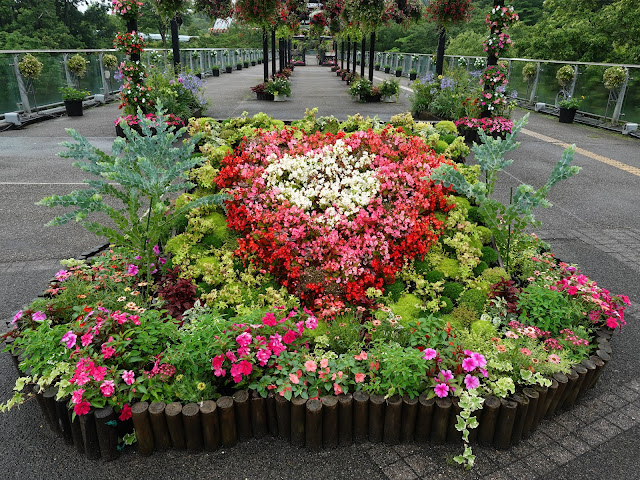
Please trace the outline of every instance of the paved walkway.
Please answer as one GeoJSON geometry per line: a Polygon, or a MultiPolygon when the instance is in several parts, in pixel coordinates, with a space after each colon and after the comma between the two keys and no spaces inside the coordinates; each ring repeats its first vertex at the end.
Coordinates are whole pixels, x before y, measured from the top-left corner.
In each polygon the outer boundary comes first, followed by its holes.
{"type": "MultiPolygon", "coordinates": [[[[629,324],[614,340],[614,354],[597,387],[588,393],[576,408],[545,422],[528,441],[507,452],[477,447],[478,466],[467,474],[447,464],[447,459],[459,451],[459,446],[404,445],[395,447],[367,444],[318,453],[293,448],[277,439],[256,440],[211,454],[160,453],[144,458],[129,450],[115,463],[90,462],[52,436],[34,402],[0,416],[0,466],[2,478],[38,479],[52,477],[63,479],[163,478],[278,479],[302,478],[407,479],[422,478],[553,479],[637,478],[640,467],[640,374],[637,349],[640,344],[639,312],[634,306],[627,317],[629,324]]],[[[612,292],[627,293],[636,305],[640,300],[640,209],[640,177],[640,146],[639,141],[581,126],[559,124],[555,118],[533,113],[512,166],[503,175],[504,184],[526,183],[541,186],[559,157],[564,143],[576,143],[581,149],[575,161],[584,171],[556,187],[548,197],[556,206],[538,213],[542,226],[540,232],[562,260],[579,263],[585,272],[612,292]]],[[[66,139],[64,128],[74,127],[101,148],[108,149],[114,137],[113,120],[119,113],[113,104],[86,111],[84,118],[65,117],[0,134],[0,294],[0,319],[10,318],[14,312],[43,290],[47,281],[58,268],[59,259],[71,257],[102,242],[75,225],[44,229],[43,225],[55,212],[33,204],[46,195],[69,192],[80,185],[84,177],[68,160],[57,157],[60,142],[66,139]]],[[[207,114],[219,118],[263,111],[282,119],[300,118],[306,109],[318,105],[321,114],[342,118],[357,112],[386,119],[409,108],[405,90],[398,104],[360,104],[350,99],[346,85],[325,67],[308,66],[295,68],[292,100],[282,103],[258,102],[248,88],[262,81],[262,68],[256,67],[207,80],[207,95],[212,102],[207,114]]],[[[16,376],[7,354],[0,355],[0,400],[8,399],[16,376]]],[[[497,193],[505,199],[509,189],[502,187],[497,193]]]]}

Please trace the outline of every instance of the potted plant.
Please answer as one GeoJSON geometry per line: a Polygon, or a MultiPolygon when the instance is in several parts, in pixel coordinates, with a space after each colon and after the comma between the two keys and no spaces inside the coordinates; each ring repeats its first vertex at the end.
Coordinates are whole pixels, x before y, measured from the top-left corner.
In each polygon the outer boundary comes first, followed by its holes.
{"type": "Polygon", "coordinates": [[[246,59],[243,63],[244,68],[248,68],[249,66],[249,61],[246,61],[246,59]]]}
{"type": "Polygon", "coordinates": [[[381,69],[381,65],[380,62],[376,62],[374,65],[374,69],[377,71],[378,71],[381,69]]]}
{"type": "Polygon", "coordinates": [[[38,106],[35,95],[35,82],[41,74],[43,69],[43,64],[36,57],[29,53],[22,58],[18,64],[19,73],[26,79],[25,85],[27,92],[31,91],[33,93],[34,101],[34,106],[38,106]]]}
{"type": "Polygon", "coordinates": [[[402,67],[398,66],[395,70],[395,76],[397,77],[401,77],[402,75],[402,67]]]}
{"type": "Polygon", "coordinates": [[[399,81],[394,79],[384,80],[378,87],[378,90],[381,97],[384,102],[388,103],[392,103],[396,101],[399,93],[399,81]]]}
{"type": "Polygon", "coordinates": [[[626,79],[626,71],[624,67],[618,66],[613,66],[608,68],[604,71],[603,78],[603,82],[605,87],[609,90],[615,91],[619,89],[624,83],[626,79]]]}
{"type": "Polygon", "coordinates": [[[218,77],[220,74],[220,67],[217,65],[213,65],[212,68],[212,74],[214,77],[218,77]]]}
{"type": "Polygon", "coordinates": [[[231,63],[227,63],[225,66],[225,69],[226,73],[232,73],[233,69],[233,65],[231,63]]]}
{"type": "Polygon", "coordinates": [[[573,67],[569,65],[566,65],[560,68],[559,68],[556,74],[556,78],[559,84],[564,88],[572,81],[575,75],[575,71],[573,67]]]}
{"type": "Polygon", "coordinates": [[[285,96],[290,96],[291,90],[290,81],[285,78],[274,78],[269,81],[266,86],[265,89],[266,92],[272,94],[274,97],[274,101],[278,102],[285,101],[285,96]]]}
{"type": "Polygon", "coordinates": [[[88,91],[81,90],[71,87],[60,87],[59,92],[60,90],[65,105],[67,116],[82,116],[83,114],[82,101],[91,93],[88,91]]]}
{"type": "Polygon", "coordinates": [[[257,61],[253,60],[249,63],[251,63],[251,66],[256,66],[256,62],[257,61]]]}
{"type": "Polygon", "coordinates": [[[243,63],[241,62],[237,62],[236,66],[236,70],[242,70],[243,66],[243,63]]]}
{"type": "Polygon", "coordinates": [[[258,101],[259,100],[267,100],[271,101],[275,100],[273,94],[267,92],[266,89],[267,83],[264,83],[264,82],[250,88],[255,93],[256,93],[258,101]]]}
{"type": "Polygon", "coordinates": [[[79,88],[79,79],[85,76],[88,62],[85,57],[79,54],[76,54],[67,60],[66,65],[69,71],[73,77],[75,86],[79,88]]]}
{"type": "Polygon", "coordinates": [[[389,64],[385,64],[384,67],[384,73],[389,74],[390,72],[390,68],[391,68],[389,64]]]}
{"type": "Polygon", "coordinates": [[[413,67],[410,71],[409,77],[411,81],[412,81],[416,80],[418,71],[414,68],[413,67]]]}
{"type": "Polygon", "coordinates": [[[559,123],[573,123],[575,116],[577,110],[581,103],[581,99],[571,97],[567,99],[562,101],[558,103],[559,109],[559,123]]]}

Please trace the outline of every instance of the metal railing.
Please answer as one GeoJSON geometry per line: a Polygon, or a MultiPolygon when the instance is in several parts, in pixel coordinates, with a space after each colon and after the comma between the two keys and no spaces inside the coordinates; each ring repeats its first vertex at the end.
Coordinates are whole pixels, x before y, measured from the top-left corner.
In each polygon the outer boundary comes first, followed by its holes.
{"type": "MultiPolygon", "coordinates": [[[[510,88],[517,92],[516,97],[521,104],[539,109],[543,107],[556,107],[561,88],[555,77],[557,70],[565,65],[572,65],[575,73],[573,81],[566,91],[570,96],[583,98],[580,112],[585,115],[607,121],[615,125],[622,121],[634,125],[640,123],[640,65],[586,62],[575,62],[518,58],[505,58],[500,60],[507,63],[510,88]],[[620,66],[625,69],[626,75],[623,85],[616,91],[611,91],[605,88],[602,80],[604,71],[610,66],[620,66]],[[535,76],[525,80],[522,73],[522,67],[528,63],[534,63],[536,70],[535,76]]],[[[403,70],[402,76],[407,78],[412,68],[416,70],[418,79],[435,72],[435,60],[433,55],[395,52],[375,52],[374,63],[390,66],[390,73],[394,73],[398,67],[403,70]]],[[[483,70],[487,57],[445,55],[445,60],[448,66],[455,66],[464,63],[468,70],[483,70]],[[459,61],[464,57],[464,62],[459,61]]],[[[366,51],[364,64],[369,65],[369,55],[366,51]]]]}
{"type": "MultiPolygon", "coordinates": [[[[114,74],[117,70],[104,67],[103,58],[105,54],[114,54],[120,63],[125,59],[124,55],[112,49],[71,49],[69,50],[0,50],[0,119],[4,119],[4,112],[13,112],[24,115],[58,106],[63,103],[58,88],[66,86],[75,86],[67,65],[68,58],[77,53],[84,54],[88,62],[85,76],[79,79],[79,88],[91,92],[91,98],[101,94],[104,101],[119,90],[121,83],[114,79],[114,74]],[[26,53],[33,53],[43,64],[43,69],[39,78],[33,83],[21,75],[18,66],[20,60],[26,53]]],[[[235,67],[237,63],[256,62],[262,59],[262,49],[204,48],[183,48],[181,52],[181,68],[198,74],[203,77],[210,76],[215,65],[224,72],[225,64],[231,64],[235,67]]],[[[163,71],[172,69],[171,51],[166,49],[149,49],[142,52],[141,60],[148,66],[152,64],[163,71]]]]}

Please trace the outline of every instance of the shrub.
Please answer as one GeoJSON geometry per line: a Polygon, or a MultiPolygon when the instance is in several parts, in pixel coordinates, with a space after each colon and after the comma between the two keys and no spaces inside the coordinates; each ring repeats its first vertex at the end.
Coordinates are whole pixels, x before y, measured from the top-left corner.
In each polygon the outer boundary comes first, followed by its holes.
{"type": "Polygon", "coordinates": [[[481,260],[485,262],[489,265],[493,265],[497,263],[498,257],[498,252],[494,249],[492,247],[486,246],[481,249],[482,255],[481,260]]]}
{"type": "Polygon", "coordinates": [[[483,223],[483,218],[480,212],[478,207],[474,206],[470,207],[467,213],[467,217],[469,221],[480,224],[481,223],[483,223]]]}
{"type": "Polygon", "coordinates": [[[469,289],[464,292],[461,295],[458,302],[460,306],[466,306],[472,309],[479,315],[483,312],[486,303],[488,298],[485,292],[481,290],[477,289],[469,289]]]}
{"type": "Polygon", "coordinates": [[[460,305],[452,310],[449,315],[451,319],[459,324],[466,329],[470,328],[471,324],[479,319],[479,316],[476,310],[465,305],[460,305]]]}
{"type": "Polygon", "coordinates": [[[422,303],[419,297],[413,294],[404,293],[396,303],[390,305],[391,311],[396,315],[401,317],[401,322],[403,325],[410,321],[418,318],[422,313],[420,306],[422,303]]]}
{"type": "Polygon", "coordinates": [[[477,266],[473,268],[473,273],[476,277],[481,275],[487,268],[489,268],[486,262],[482,261],[477,265],[477,266]]]}
{"type": "Polygon", "coordinates": [[[456,278],[459,276],[460,266],[458,260],[450,258],[444,258],[440,263],[437,270],[443,273],[445,277],[452,278],[456,278]]]}
{"type": "Polygon", "coordinates": [[[503,278],[508,280],[511,278],[504,268],[496,267],[492,268],[487,268],[481,275],[481,279],[487,282],[491,285],[500,282],[503,278]]]}
{"type": "Polygon", "coordinates": [[[478,235],[479,239],[482,243],[483,245],[487,245],[491,242],[492,234],[491,230],[487,227],[480,225],[476,227],[475,231],[478,235]]]}
{"type": "Polygon", "coordinates": [[[448,145],[445,141],[439,140],[436,145],[434,149],[438,154],[444,154],[448,146],[448,145]]]}
{"type": "MultiPolygon", "coordinates": [[[[425,276],[426,274],[430,273],[431,265],[430,264],[426,259],[422,260],[418,259],[417,257],[414,261],[414,268],[418,274],[425,276]]],[[[433,270],[431,273],[434,273],[433,270]]],[[[437,273],[441,273],[439,272],[434,272],[437,273]]],[[[439,280],[434,280],[437,281],[439,280]]]]}
{"type": "Polygon", "coordinates": [[[490,321],[484,320],[476,320],[471,324],[470,329],[470,333],[475,336],[483,338],[489,338],[497,336],[497,332],[496,328],[490,321]]]}
{"type": "Polygon", "coordinates": [[[442,304],[440,308],[440,313],[445,314],[449,314],[453,309],[453,302],[450,298],[446,297],[441,297],[441,302],[442,304]]]}
{"type": "Polygon", "coordinates": [[[398,302],[406,287],[405,283],[401,280],[397,280],[392,284],[387,286],[386,291],[390,299],[394,302],[398,302]]]}
{"type": "Polygon", "coordinates": [[[449,281],[444,284],[443,288],[442,295],[451,299],[455,301],[459,298],[461,294],[464,289],[463,285],[457,282],[453,282],[449,281]]]}

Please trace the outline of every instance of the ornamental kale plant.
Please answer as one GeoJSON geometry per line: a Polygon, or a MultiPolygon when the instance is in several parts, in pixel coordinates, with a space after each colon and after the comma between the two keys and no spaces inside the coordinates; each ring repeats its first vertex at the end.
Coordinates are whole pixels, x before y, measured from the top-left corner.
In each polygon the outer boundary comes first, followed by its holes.
{"type": "Polygon", "coordinates": [[[492,198],[498,178],[498,173],[513,163],[513,159],[505,159],[505,154],[519,147],[519,142],[515,142],[515,137],[528,122],[528,114],[514,125],[513,130],[504,139],[487,136],[483,131],[479,130],[481,144],[474,146],[472,150],[484,176],[486,181],[472,184],[451,165],[442,165],[431,174],[430,179],[452,187],[460,194],[465,195],[477,203],[484,220],[494,235],[496,243],[508,270],[511,241],[512,236],[520,238],[527,227],[539,225],[532,212],[537,206],[548,207],[552,204],[545,198],[550,189],[557,183],[574,175],[580,171],[580,167],[570,165],[575,154],[575,145],[565,149],[560,160],[553,169],[547,182],[537,190],[530,185],[522,184],[515,189],[511,189],[510,201],[507,206],[492,198]]]}
{"type": "Polygon", "coordinates": [[[156,256],[153,250],[165,242],[176,223],[190,209],[207,205],[219,205],[226,199],[226,195],[209,195],[187,203],[178,208],[172,204],[171,197],[196,185],[186,179],[189,171],[202,163],[203,157],[193,155],[194,147],[201,136],[197,135],[184,141],[182,145],[174,146],[175,142],[187,131],[185,127],[177,130],[166,123],[169,119],[158,105],[156,122],[149,120],[139,111],[138,122],[142,129],[142,136],[135,133],[125,122],[121,123],[127,139],[119,138],[113,142],[113,156],[109,156],[90,144],[87,139],[72,129],[67,130],[77,143],[63,142],[68,151],[60,154],[63,158],[84,159],[89,161],[73,163],[77,167],[99,178],[85,181],[89,188],[82,190],[77,190],[63,196],[55,195],[42,199],[36,205],[71,207],[74,211],[55,217],[46,226],[58,226],[74,220],[96,235],[105,237],[111,242],[122,246],[141,257],[141,267],[149,283],[154,269],[152,263],[156,256]],[[112,221],[108,224],[86,219],[91,212],[105,214],[112,221]]]}

